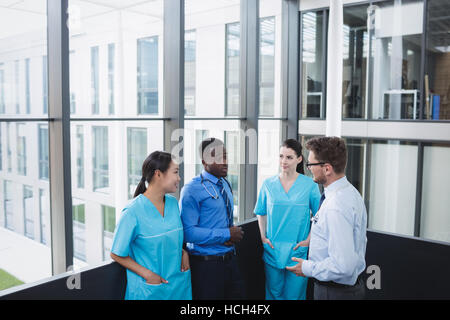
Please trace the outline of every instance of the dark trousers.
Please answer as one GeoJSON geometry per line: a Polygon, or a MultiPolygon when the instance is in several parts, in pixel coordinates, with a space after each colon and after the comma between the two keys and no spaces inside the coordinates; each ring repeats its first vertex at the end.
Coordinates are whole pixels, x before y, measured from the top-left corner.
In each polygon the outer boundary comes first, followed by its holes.
{"type": "Polygon", "coordinates": [[[315,281],[314,284],[314,300],[365,300],[365,285],[363,280],[360,277],[357,282],[354,286],[342,287],[338,287],[327,285],[325,285],[315,281]]]}
{"type": "Polygon", "coordinates": [[[216,260],[204,261],[191,256],[190,260],[192,287],[193,300],[207,300],[211,299],[215,300],[234,299],[239,300],[244,298],[243,285],[241,276],[238,267],[236,258],[234,255],[231,259],[224,261],[216,260]]]}

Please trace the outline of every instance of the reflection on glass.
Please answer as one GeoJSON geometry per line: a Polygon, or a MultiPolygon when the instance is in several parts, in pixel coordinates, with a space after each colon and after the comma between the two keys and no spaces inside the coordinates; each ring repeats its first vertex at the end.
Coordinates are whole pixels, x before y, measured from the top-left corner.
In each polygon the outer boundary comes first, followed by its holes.
{"type": "Polygon", "coordinates": [[[302,99],[301,103],[302,107],[302,118],[324,118],[324,81],[323,76],[324,70],[323,61],[323,56],[326,54],[324,46],[324,33],[323,26],[324,16],[323,12],[307,12],[302,15],[301,23],[302,51],[302,91],[301,95],[302,99]]]}
{"type": "Polygon", "coordinates": [[[239,80],[240,74],[239,70],[240,60],[240,23],[232,23],[226,25],[226,116],[238,116],[240,103],[239,96],[239,80]]]}
{"type": "Polygon", "coordinates": [[[138,114],[158,114],[158,37],[150,37],[138,39],[138,63],[137,68],[138,90],[138,114]]]}
{"type": "Polygon", "coordinates": [[[99,114],[99,50],[98,46],[94,46],[96,47],[91,47],[91,102],[92,114],[94,115],[99,114]]]}
{"type": "Polygon", "coordinates": [[[135,190],[142,177],[142,165],[144,161],[148,155],[147,148],[147,129],[143,128],[127,128],[128,166],[128,191],[129,189],[128,197],[129,199],[133,198],[135,190]]]}
{"type": "Polygon", "coordinates": [[[424,238],[448,242],[450,242],[450,217],[449,213],[450,201],[450,197],[448,197],[448,191],[447,180],[440,177],[450,177],[450,169],[448,165],[450,162],[450,145],[446,144],[432,144],[424,147],[423,170],[424,174],[422,183],[422,204],[420,230],[421,228],[420,236],[424,238]]]}
{"type": "Polygon", "coordinates": [[[114,87],[115,75],[115,45],[114,43],[110,43],[109,45],[108,43],[108,104],[109,108],[108,108],[110,116],[111,115],[113,115],[115,111],[115,101],[114,97],[115,91],[114,92],[115,85],[114,87]]]}
{"type": "Polygon", "coordinates": [[[274,99],[275,65],[275,17],[260,18],[260,94],[260,104],[259,108],[260,112],[260,116],[274,116],[274,99]]]}
{"type": "Polygon", "coordinates": [[[108,145],[108,127],[102,126],[95,126],[92,128],[93,144],[93,190],[108,193],[109,191],[109,168],[108,145]]]}
{"type": "Polygon", "coordinates": [[[18,174],[25,176],[27,175],[27,148],[25,127],[26,125],[22,123],[16,125],[17,133],[17,168],[18,174]]]}
{"type": "Polygon", "coordinates": [[[79,125],[76,128],[76,167],[77,177],[76,175],[77,188],[84,188],[85,184],[84,175],[84,160],[85,156],[84,151],[84,135],[83,126],[79,125]]]}
{"type": "Polygon", "coordinates": [[[106,206],[102,205],[103,230],[103,260],[108,260],[110,257],[110,253],[112,245],[113,237],[116,224],[116,213],[114,207],[106,206]]]}
{"type": "Polygon", "coordinates": [[[74,257],[83,261],[86,261],[86,237],[85,224],[86,220],[85,213],[85,205],[80,199],[73,198],[73,212],[72,210],[73,218],[73,243],[74,257]]]}
{"type": "Polygon", "coordinates": [[[426,72],[424,78],[425,101],[424,106],[424,119],[445,120],[450,119],[450,35],[448,26],[450,7],[450,2],[446,0],[434,0],[426,2],[428,6],[427,19],[427,38],[426,57],[427,61],[426,66],[426,72]]]}
{"type": "Polygon", "coordinates": [[[49,125],[45,124],[43,125],[39,125],[38,129],[39,131],[38,138],[39,136],[39,178],[44,180],[48,180],[49,178],[49,147],[48,126],[49,125]]]}
{"type": "Polygon", "coordinates": [[[24,232],[25,236],[31,239],[34,239],[34,206],[33,191],[32,187],[25,185],[23,187],[23,199],[24,223],[24,232]]]}
{"type": "Polygon", "coordinates": [[[371,78],[372,84],[372,95],[371,99],[372,107],[371,119],[417,119],[418,115],[420,95],[420,71],[423,10],[423,1],[414,1],[386,1],[371,7],[369,15],[374,16],[374,22],[371,27],[372,43],[371,58],[373,65],[371,78]],[[406,19],[400,19],[396,17],[409,17],[406,19]]]}
{"type": "Polygon", "coordinates": [[[367,62],[368,50],[369,45],[367,27],[367,11],[368,5],[344,7],[343,43],[344,41],[343,57],[343,118],[365,118],[367,62]]]}
{"type": "Polygon", "coordinates": [[[416,194],[417,161],[418,149],[417,144],[411,143],[401,143],[397,141],[391,140],[389,141],[380,141],[372,142],[371,146],[370,167],[370,182],[368,224],[371,229],[413,236],[414,232],[415,210],[415,202],[410,199],[415,199],[416,194]]]}
{"type": "Polygon", "coordinates": [[[185,116],[195,116],[196,94],[196,30],[185,31],[185,94],[184,98],[185,106],[185,116]]]}

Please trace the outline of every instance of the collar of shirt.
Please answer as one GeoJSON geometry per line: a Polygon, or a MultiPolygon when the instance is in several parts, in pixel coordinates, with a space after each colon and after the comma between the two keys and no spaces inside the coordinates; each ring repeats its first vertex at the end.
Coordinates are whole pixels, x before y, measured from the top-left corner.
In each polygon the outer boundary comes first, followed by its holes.
{"type": "Polygon", "coordinates": [[[217,184],[217,183],[220,179],[206,171],[207,170],[203,170],[202,173],[203,178],[206,180],[208,180],[215,184],[217,184]]]}
{"type": "Polygon", "coordinates": [[[328,187],[324,188],[325,198],[326,199],[333,193],[342,188],[346,187],[348,184],[349,183],[346,177],[346,176],[343,177],[335,181],[331,184],[328,187]]]}

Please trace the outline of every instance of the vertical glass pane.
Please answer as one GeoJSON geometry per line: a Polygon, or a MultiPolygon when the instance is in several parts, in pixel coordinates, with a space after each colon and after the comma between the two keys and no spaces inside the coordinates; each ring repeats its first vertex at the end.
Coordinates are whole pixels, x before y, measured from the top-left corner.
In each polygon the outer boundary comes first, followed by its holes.
{"type": "Polygon", "coordinates": [[[225,1],[219,0],[185,0],[185,84],[185,100],[186,116],[217,118],[227,115],[234,116],[238,115],[239,109],[239,46],[240,32],[239,28],[240,14],[240,0],[229,0],[225,1]]]}
{"type": "Polygon", "coordinates": [[[204,169],[200,153],[200,148],[201,142],[205,139],[209,137],[209,131],[207,130],[195,130],[195,148],[197,149],[195,152],[195,156],[196,160],[195,165],[195,176],[199,175],[202,171],[204,169]]]}
{"type": "Polygon", "coordinates": [[[346,176],[349,182],[358,190],[362,197],[364,197],[364,177],[366,158],[366,142],[361,139],[346,139],[347,152],[348,156],[347,157],[346,176]]]}
{"type": "Polygon", "coordinates": [[[39,220],[40,224],[39,228],[40,234],[40,242],[45,245],[50,245],[49,238],[50,240],[50,214],[49,201],[48,192],[44,189],[39,189],[39,220]]]}
{"type": "Polygon", "coordinates": [[[226,115],[231,116],[238,116],[239,114],[240,98],[239,100],[240,67],[240,23],[232,23],[226,25],[226,115]]]}
{"type": "Polygon", "coordinates": [[[276,0],[259,0],[259,36],[260,64],[259,69],[260,75],[259,84],[260,106],[259,104],[260,113],[259,115],[263,117],[281,117],[281,49],[281,11],[282,1],[276,0]]]}
{"type": "Polygon", "coordinates": [[[260,19],[260,77],[259,81],[260,91],[260,104],[259,108],[260,116],[265,116],[269,117],[274,115],[275,91],[274,93],[275,81],[275,17],[269,17],[260,19]]]}
{"type": "Polygon", "coordinates": [[[108,260],[110,257],[110,253],[112,245],[113,238],[116,222],[115,224],[116,218],[115,208],[107,206],[102,206],[103,228],[103,260],[108,260]]]}
{"type": "Polygon", "coordinates": [[[92,127],[93,145],[93,190],[102,192],[107,193],[109,192],[109,174],[108,139],[108,127],[102,126],[92,127]]]}
{"type": "Polygon", "coordinates": [[[343,41],[344,41],[343,64],[343,118],[365,118],[366,102],[366,94],[367,60],[368,56],[369,40],[367,28],[367,11],[368,5],[344,7],[344,26],[343,30],[344,34],[343,41]]]}
{"type": "Polygon", "coordinates": [[[374,19],[371,32],[372,40],[371,59],[373,66],[371,74],[372,90],[371,97],[372,111],[370,117],[374,119],[417,119],[418,115],[420,96],[420,77],[421,45],[423,29],[423,1],[396,0],[379,3],[372,7],[374,19]],[[398,17],[409,17],[404,19],[398,17]]]}
{"type": "MultiPolygon", "coordinates": [[[[240,170],[239,159],[240,152],[239,133],[238,131],[226,131],[224,138],[225,138],[224,142],[227,150],[228,170],[228,174],[227,178],[231,185],[233,193],[233,199],[235,208],[239,207],[239,174],[240,170]]],[[[235,212],[234,219],[236,223],[239,215],[238,216],[237,212],[235,212]]]]}
{"type": "Polygon", "coordinates": [[[74,258],[78,259],[82,261],[86,261],[86,230],[85,226],[86,218],[86,214],[85,205],[82,200],[74,198],[73,199],[72,203],[73,207],[73,213],[72,211],[73,219],[73,238],[74,258]]]}
{"type": "Polygon", "coordinates": [[[265,179],[273,176],[279,174],[279,154],[281,143],[281,121],[269,120],[258,120],[258,175],[257,190],[259,191],[265,179]]]}
{"type": "Polygon", "coordinates": [[[91,102],[92,114],[97,115],[95,114],[99,114],[99,50],[98,46],[94,46],[96,47],[91,47],[91,102]]]}
{"type": "Polygon", "coordinates": [[[427,36],[426,59],[426,73],[424,79],[425,100],[424,107],[424,119],[443,120],[450,120],[450,43],[449,22],[450,2],[446,0],[433,0],[427,2],[428,9],[427,14],[427,36]]]}
{"type": "Polygon", "coordinates": [[[138,94],[138,114],[158,114],[158,37],[150,37],[138,39],[138,64],[137,68],[138,94]]]}
{"type": "Polygon", "coordinates": [[[185,116],[195,116],[196,96],[196,30],[190,30],[185,32],[185,84],[185,94],[184,98],[185,104],[185,116]]]}
{"type": "Polygon", "coordinates": [[[302,14],[301,25],[302,70],[301,79],[302,86],[301,93],[301,112],[302,118],[324,118],[324,112],[324,74],[323,57],[326,53],[324,45],[324,16],[323,12],[307,12],[302,14]]]}
{"type": "Polygon", "coordinates": [[[83,126],[79,125],[76,128],[76,176],[77,188],[84,188],[85,184],[84,173],[85,175],[85,163],[84,158],[85,160],[84,141],[84,130],[83,126]]]}
{"type": "Polygon", "coordinates": [[[127,132],[128,164],[128,188],[129,192],[128,196],[130,199],[133,198],[135,190],[142,177],[142,165],[144,161],[147,157],[149,153],[147,151],[147,129],[143,128],[128,128],[127,132]]]}
{"type": "Polygon", "coordinates": [[[78,117],[82,118],[94,115],[104,116],[133,117],[140,115],[162,115],[163,89],[163,0],[123,1],[91,1],[69,0],[69,25],[70,66],[71,80],[70,84],[71,100],[73,104],[72,113],[73,118],[78,117]]]}
{"type": "Polygon", "coordinates": [[[446,144],[433,144],[424,147],[422,197],[421,221],[420,228],[421,229],[420,236],[424,238],[448,242],[450,242],[450,216],[449,214],[450,200],[448,193],[447,179],[443,179],[440,177],[450,177],[450,170],[448,165],[450,162],[450,145],[446,144]]]}
{"type": "Polygon", "coordinates": [[[38,133],[39,139],[39,178],[44,180],[48,180],[49,178],[49,144],[48,129],[48,125],[39,125],[39,135],[38,133]]]}
{"type": "Polygon", "coordinates": [[[416,197],[416,185],[418,148],[416,144],[411,143],[407,144],[392,140],[384,142],[377,141],[371,143],[370,172],[369,213],[369,228],[377,230],[407,235],[413,236],[414,232],[415,212],[415,201],[410,201],[416,197]]]}
{"type": "Polygon", "coordinates": [[[23,188],[23,202],[24,224],[24,228],[25,228],[24,232],[25,236],[31,239],[34,239],[34,204],[33,191],[32,187],[24,185],[23,188]]]}
{"type": "MultiPolygon", "coordinates": [[[[2,1],[0,7],[0,113],[5,117],[23,118],[23,121],[0,123],[1,152],[0,195],[0,291],[19,284],[34,282],[52,276],[51,247],[41,243],[41,232],[42,224],[39,217],[40,199],[40,190],[49,191],[48,182],[40,179],[39,138],[39,127],[47,123],[27,122],[30,118],[43,118],[47,116],[47,111],[43,106],[47,92],[45,77],[47,49],[47,0],[35,0],[33,1],[2,1]]],[[[42,206],[49,206],[48,198],[42,198],[42,206]]],[[[50,234],[46,234],[47,243],[50,243],[50,234]]]]}

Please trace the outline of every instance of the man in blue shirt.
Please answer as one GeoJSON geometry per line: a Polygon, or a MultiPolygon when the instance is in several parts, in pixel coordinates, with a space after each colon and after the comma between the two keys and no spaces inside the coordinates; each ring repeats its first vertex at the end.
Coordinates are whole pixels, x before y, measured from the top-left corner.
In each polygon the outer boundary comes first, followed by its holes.
{"type": "Polygon", "coordinates": [[[347,152],[345,143],[342,139],[335,137],[321,137],[312,139],[307,142],[306,147],[309,151],[307,167],[313,175],[315,182],[324,185],[324,192],[321,198],[319,211],[312,220],[309,248],[309,256],[308,260],[293,258],[299,264],[286,268],[299,276],[314,277],[314,300],[329,300],[364,299],[365,293],[365,287],[361,275],[365,268],[366,237],[367,215],[365,206],[360,194],[348,181],[345,176],[345,170],[347,159],[347,152]]]}
{"type": "Polygon", "coordinates": [[[228,172],[226,148],[221,140],[213,138],[202,140],[199,150],[204,168],[201,174],[193,178],[181,191],[180,202],[181,217],[184,229],[184,240],[186,244],[186,248],[190,255],[190,261],[193,297],[195,299],[239,299],[243,297],[241,279],[236,260],[234,244],[240,241],[244,234],[240,227],[233,226],[233,198],[231,186],[225,178],[228,172]]]}

